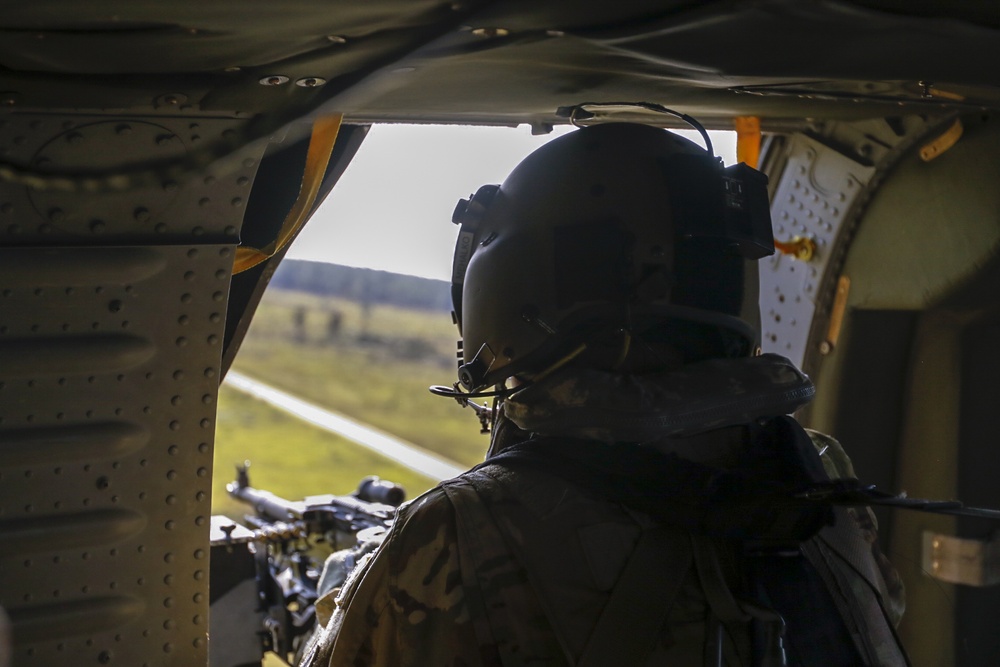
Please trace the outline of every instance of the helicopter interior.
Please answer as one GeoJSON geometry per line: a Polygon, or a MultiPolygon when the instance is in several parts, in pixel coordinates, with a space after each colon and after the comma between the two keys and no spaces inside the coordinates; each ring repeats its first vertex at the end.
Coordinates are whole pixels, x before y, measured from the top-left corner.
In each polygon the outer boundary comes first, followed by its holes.
{"type": "MultiPolygon", "coordinates": [[[[1000,374],[1000,158],[1000,5],[990,2],[949,3],[926,0],[621,0],[617,2],[469,0],[74,2],[5,3],[0,17],[0,603],[11,619],[14,665],[204,665],[209,663],[209,520],[216,396],[270,278],[291,242],[341,176],[374,123],[528,126],[542,134],[557,125],[625,120],[677,128],[685,123],[634,104],[658,103],[697,118],[709,129],[738,129],[741,157],[768,174],[777,254],[761,261],[764,349],[790,357],[815,379],[819,396],[800,417],[844,441],[866,481],[916,497],[960,499],[971,506],[1000,507],[1000,449],[994,443],[995,378],[1000,374]]],[[[898,630],[916,665],[989,665],[1000,652],[1000,560],[995,524],[982,519],[879,511],[882,539],[908,586],[908,612],[898,630]]]]}

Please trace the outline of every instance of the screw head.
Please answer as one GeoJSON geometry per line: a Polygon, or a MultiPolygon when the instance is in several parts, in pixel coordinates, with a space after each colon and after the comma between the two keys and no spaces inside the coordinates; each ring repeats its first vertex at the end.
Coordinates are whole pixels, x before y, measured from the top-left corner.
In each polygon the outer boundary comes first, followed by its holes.
{"type": "Polygon", "coordinates": [[[290,80],[289,77],[281,75],[270,75],[262,78],[258,81],[261,85],[270,86],[279,86],[285,84],[290,80]]]}
{"type": "Polygon", "coordinates": [[[182,93],[175,92],[162,95],[154,99],[154,106],[160,108],[165,107],[182,108],[188,101],[188,97],[182,93]]]}
{"type": "Polygon", "coordinates": [[[510,30],[500,27],[483,27],[479,28],[475,28],[471,31],[473,35],[480,38],[489,38],[504,37],[510,34],[510,30]]]}

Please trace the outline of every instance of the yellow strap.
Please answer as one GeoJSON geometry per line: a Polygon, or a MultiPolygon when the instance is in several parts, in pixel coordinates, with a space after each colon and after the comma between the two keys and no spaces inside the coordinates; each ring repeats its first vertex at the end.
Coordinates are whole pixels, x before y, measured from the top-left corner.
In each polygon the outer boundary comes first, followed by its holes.
{"type": "Polygon", "coordinates": [[[734,123],[737,134],[737,163],[742,162],[757,169],[759,159],[761,140],[760,118],[752,116],[735,117],[734,123]]]}
{"type": "Polygon", "coordinates": [[[830,316],[827,336],[824,342],[826,344],[821,344],[821,351],[825,350],[829,352],[835,347],[838,341],[847,305],[851,282],[850,278],[846,275],[842,275],[839,279],[830,316]]]}
{"type": "Polygon", "coordinates": [[[949,129],[929,143],[922,147],[920,151],[920,156],[923,161],[928,162],[936,158],[954,146],[962,136],[964,130],[963,125],[960,119],[956,119],[954,123],[949,129]]]}
{"type": "Polygon", "coordinates": [[[326,172],[342,121],[342,115],[337,115],[319,117],[314,123],[305,162],[299,194],[285,218],[275,240],[260,249],[247,246],[240,246],[236,248],[233,273],[239,273],[249,269],[272,257],[284,247],[304,223],[311,211],[326,172]]]}

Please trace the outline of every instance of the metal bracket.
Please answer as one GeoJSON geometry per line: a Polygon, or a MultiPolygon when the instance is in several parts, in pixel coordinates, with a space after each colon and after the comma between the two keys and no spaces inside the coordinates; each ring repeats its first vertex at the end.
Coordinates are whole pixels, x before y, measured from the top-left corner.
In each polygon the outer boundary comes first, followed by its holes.
{"type": "Polygon", "coordinates": [[[923,535],[922,566],[924,571],[937,579],[952,583],[979,587],[990,586],[1000,583],[1000,535],[995,535],[989,539],[962,538],[925,531],[923,535]]]}

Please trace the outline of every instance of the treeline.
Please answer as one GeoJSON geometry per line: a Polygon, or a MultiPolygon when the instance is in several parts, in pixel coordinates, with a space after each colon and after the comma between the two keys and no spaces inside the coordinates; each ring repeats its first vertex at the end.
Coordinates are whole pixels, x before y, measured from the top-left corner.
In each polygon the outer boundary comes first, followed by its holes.
{"type": "Polygon", "coordinates": [[[446,312],[452,310],[449,282],[368,269],[351,267],[320,262],[286,259],[281,262],[270,283],[274,287],[305,292],[322,296],[334,296],[351,299],[365,305],[383,304],[420,309],[446,312]]]}

